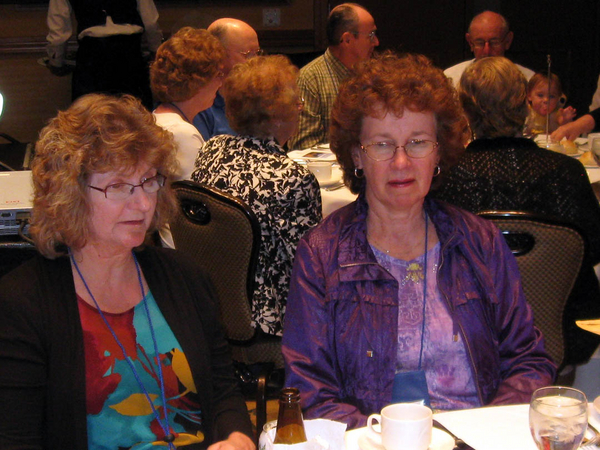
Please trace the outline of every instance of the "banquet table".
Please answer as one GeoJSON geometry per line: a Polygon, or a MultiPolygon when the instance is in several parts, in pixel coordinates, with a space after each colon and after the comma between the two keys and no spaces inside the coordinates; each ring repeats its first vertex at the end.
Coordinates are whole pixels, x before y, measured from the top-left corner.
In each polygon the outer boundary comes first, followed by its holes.
{"type": "Polygon", "coordinates": [[[326,161],[332,163],[332,174],[330,179],[323,181],[319,181],[322,204],[322,209],[323,217],[327,216],[334,211],[356,199],[357,195],[351,193],[347,186],[342,186],[342,171],[339,166],[334,155],[330,150],[328,144],[324,144],[313,148],[302,150],[295,150],[288,152],[288,156],[300,164],[307,165],[311,161],[326,161]]]}
{"type": "Polygon", "coordinates": [[[347,186],[339,187],[342,182],[342,172],[339,166],[334,166],[332,170],[332,180],[335,180],[335,183],[320,184],[321,186],[320,193],[321,193],[323,217],[325,217],[341,207],[355,200],[357,196],[350,191],[347,186]]]}
{"type": "MultiPolygon", "coordinates": [[[[529,429],[529,404],[520,405],[498,406],[435,413],[434,418],[476,450],[537,450],[529,429]]],[[[346,431],[345,438],[345,450],[383,450],[383,447],[364,445],[368,441],[364,439],[366,427],[346,431]]],[[[588,420],[595,428],[600,428],[600,402],[600,398],[596,401],[597,407],[590,403],[588,407],[589,416],[588,420]]],[[[454,442],[446,438],[435,438],[435,433],[429,450],[452,450],[454,442]]],[[[438,436],[443,432],[434,429],[438,436]]]]}

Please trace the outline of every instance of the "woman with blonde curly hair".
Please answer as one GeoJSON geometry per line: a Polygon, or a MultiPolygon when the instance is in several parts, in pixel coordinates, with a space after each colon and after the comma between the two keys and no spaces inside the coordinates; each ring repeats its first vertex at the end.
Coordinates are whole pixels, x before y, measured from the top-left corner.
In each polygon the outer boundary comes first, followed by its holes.
{"type": "Polygon", "coordinates": [[[253,450],[249,418],[233,372],[224,336],[219,327],[212,287],[193,264],[171,250],[142,246],[148,233],[165,222],[174,200],[169,186],[177,167],[172,136],[156,124],[153,117],[136,98],[125,96],[118,98],[92,94],[82,97],[55,118],[41,132],[32,169],[34,192],[31,234],[41,254],[0,279],[0,422],[0,448],[72,449],[178,447],[201,449],[215,443],[239,450],[253,450]]]}
{"type": "Polygon", "coordinates": [[[535,142],[522,136],[527,114],[527,81],[518,68],[505,57],[490,57],[477,60],[466,69],[460,81],[459,95],[475,137],[455,166],[445,173],[441,183],[434,193],[435,197],[473,212],[488,210],[528,211],[554,217],[581,227],[589,244],[589,251],[577,281],[567,301],[563,318],[563,328],[565,340],[565,364],[580,364],[586,362],[600,343],[598,337],[577,327],[574,320],[600,317],[600,288],[592,266],[600,262],[600,208],[584,168],[580,162],[566,155],[539,148],[535,142]]]}
{"type": "Polygon", "coordinates": [[[321,201],[318,181],[307,169],[288,158],[283,146],[296,129],[302,104],[297,85],[298,70],[284,55],[258,56],[234,67],[227,77],[221,90],[227,105],[227,118],[237,136],[222,135],[211,138],[200,151],[192,179],[207,184],[240,198],[250,206],[258,218],[262,230],[258,265],[255,277],[256,285],[253,297],[253,319],[257,328],[266,334],[281,335],[291,268],[297,243],[302,235],[321,220],[321,201]]]}
{"type": "Polygon", "coordinates": [[[192,123],[195,116],[212,105],[217,91],[221,87],[223,75],[222,68],[226,53],[218,39],[206,30],[184,27],[160,46],[150,72],[152,93],[155,99],[161,102],[154,112],[158,124],[173,133],[177,147],[177,157],[181,166],[176,176],[177,179],[189,179],[194,168],[194,159],[205,141],[192,123]]]}
{"type": "Polygon", "coordinates": [[[488,222],[455,207],[427,198],[431,183],[461,151],[467,125],[451,81],[424,56],[384,53],[361,64],[353,75],[341,85],[332,113],[331,147],[343,169],[346,181],[359,196],[355,202],[333,213],[303,237],[298,245],[289,294],[282,348],[286,366],[286,384],[300,388],[305,418],[325,417],[347,423],[352,428],[365,425],[368,416],[390,403],[422,401],[436,409],[458,409],[494,404],[527,402],[533,390],[552,382],[556,369],[543,349],[543,339],[533,324],[532,314],[521,289],[517,265],[500,232],[488,222]]]}

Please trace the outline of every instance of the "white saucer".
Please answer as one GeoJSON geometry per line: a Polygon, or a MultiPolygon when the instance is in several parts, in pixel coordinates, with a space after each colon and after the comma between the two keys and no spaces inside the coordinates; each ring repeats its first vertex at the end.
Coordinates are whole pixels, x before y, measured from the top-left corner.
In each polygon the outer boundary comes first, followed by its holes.
{"type": "MultiPolygon", "coordinates": [[[[452,450],[454,447],[454,441],[450,435],[443,431],[433,427],[432,432],[432,440],[428,450],[452,450]]],[[[366,430],[358,437],[358,445],[361,450],[386,450],[382,445],[374,442],[367,437],[368,430],[366,430]]]]}

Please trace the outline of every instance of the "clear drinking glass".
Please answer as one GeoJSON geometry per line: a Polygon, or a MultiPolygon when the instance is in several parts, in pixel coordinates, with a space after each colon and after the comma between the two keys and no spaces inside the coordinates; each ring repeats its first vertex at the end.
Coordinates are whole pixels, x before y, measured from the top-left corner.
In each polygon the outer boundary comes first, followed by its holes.
{"type": "Polygon", "coordinates": [[[581,443],[587,427],[587,399],[584,393],[573,388],[556,386],[541,388],[535,391],[531,399],[529,413],[529,419],[530,429],[534,440],[539,450],[576,450],[581,443]]]}

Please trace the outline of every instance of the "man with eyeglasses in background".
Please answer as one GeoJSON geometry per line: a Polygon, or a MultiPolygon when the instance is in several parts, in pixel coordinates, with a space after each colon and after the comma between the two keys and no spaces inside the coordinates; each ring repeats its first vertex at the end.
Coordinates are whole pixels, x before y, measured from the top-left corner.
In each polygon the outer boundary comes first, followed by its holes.
{"type": "Polygon", "coordinates": [[[359,62],[370,58],[375,47],[379,45],[374,19],[366,9],[355,3],[344,3],[333,8],[329,15],[326,27],[328,47],[325,53],[309,63],[300,70],[298,83],[301,95],[304,100],[304,107],[300,114],[298,132],[288,142],[288,149],[304,149],[320,144],[329,142],[329,135],[330,113],[341,83],[350,75],[354,66],[359,62]]]}
{"type": "MultiPolygon", "coordinates": [[[[217,38],[225,48],[227,54],[223,69],[225,79],[233,67],[252,57],[264,54],[260,48],[256,31],[248,24],[240,20],[232,18],[220,18],[210,24],[207,30],[217,38]]],[[[218,91],[212,107],[197,114],[193,121],[194,126],[198,129],[206,142],[213,136],[225,134],[236,135],[237,133],[230,128],[226,115],[224,99],[218,91]]]]}
{"type": "MultiPolygon", "coordinates": [[[[504,56],[505,52],[509,49],[512,43],[514,35],[512,31],[510,31],[508,21],[501,15],[491,11],[485,11],[473,17],[466,35],[466,39],[475,57],[474,59],[462,62],[449,68],[444,71],[445,75],[453,80],[454,85],[457,87],[461,77],[466,68],[475,60],[490,56],[504,56]]],[[[520,65],[515,64],[528,80],[534,75],[533,71],[520,65]]]]}

